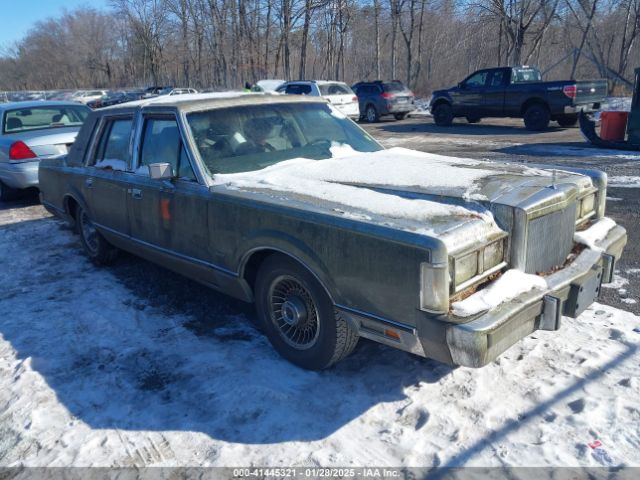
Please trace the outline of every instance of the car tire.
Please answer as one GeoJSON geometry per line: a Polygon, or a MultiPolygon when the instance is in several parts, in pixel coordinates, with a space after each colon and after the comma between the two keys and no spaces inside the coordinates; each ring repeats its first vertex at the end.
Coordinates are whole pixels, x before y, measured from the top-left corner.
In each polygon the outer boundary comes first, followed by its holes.
{"type": "Polygon", "coordinates": [[[480,122],[481,121],[481,117],[467,116],[466,119],[469,124],[475,124],[480,122]]]}
{"type": "Polygon", "coordinates": [[[374,123],[378,122],[380,117],[378,112],[374,105],[368,105],[366,108],[365,113],[365,117],[368,123],[374,123]]]}
{"type": "Polygon", "coordinates": [[[341,314],[337,312],[330,298],[320,283],[308,270],[292,259],[284,255],[274,254],[267,258],[261,266],[256,279],[255,301],[260,323],[270,342],[278,353],[293,364],[308,370],[321,370],[329,367],[349,355],[355,347],[359,338],[357,332],[341,314]]]}
{"type": "Polygon", "coordinates": [[[7,185],[0,181],[0,201],[8,201],[13,200],[16,198],[17,194],[17,190],[14,189],[7,186],[7,185]]]}
{"type": "Polygon", "coordinates": [[[524,114],[524,120],[525,126],[528,130],[537,131],[545,130],[548,126],[550,121],[550,113],[547,107],[542,104],[533,104],[527,108],[524,114]]]}
{"type": "Polygon", "coordinates": [[[398,113],[394,114],[395,119],[399,121],[404,120],[406,117],[407,119],[408,113],[406,112],[404,113],[398,113]]]}
{"type": "Polygon", "coordinates": [[[578,121],[578,116],[576,115],[566,115],[561,117],[557,118],[557,123],[562,127],[568,128],[569,127],[575,127],[578,121]]]}
{"type": "Polygon", "coordinates": [[[82,207],[78,207],[76,211],[76,223],[81,242],[83,249],[89,258],[97,265],[107,265],[113,263],[117,257],[119,250],[107,242],[107,241],[97,230],[87,213],[82,207]]]}
{"type": "Polygon", "coordinates": [[[434,107],[432,112],[435,124],[438,126],[450,126],[453,122],[454,117],[453,110],[452,106],[447,103],[440,103],[434,107]]]}

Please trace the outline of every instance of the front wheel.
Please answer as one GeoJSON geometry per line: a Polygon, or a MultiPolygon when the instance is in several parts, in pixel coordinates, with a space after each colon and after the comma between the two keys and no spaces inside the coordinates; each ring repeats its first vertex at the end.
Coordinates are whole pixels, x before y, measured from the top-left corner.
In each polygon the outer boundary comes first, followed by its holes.
{"type": "Polygon", "coordinates": [[[356,346],[358,339],[357,331],[335,310],[331,300],[319,282],[311,273],[289,257],[276,254],[267,258],[259,270],[256,282],[255,296],[256,306],[261,323],[268,338],[276,350],[285,358],[299,367],[312,370],[324,369],[346,357],[356,346]]]}
{"type": "Polygon", "coordinates": [[[467,116],[466,119],[469,124],[475,124],[480,122],[481,121],[481,117],[473,116],[467,116]]]}
{"type": "Polygon", "coordinates": [[[86,212],[82,207],[78,207],[76,214],[76,222],[83,249],[89,258],[97,265],[106,265],[111,263],[117,258],[118,250],[107,242],[105,238],[100,234],[86,212]]]}
{"type": "Polygon", "coordinates": [[[435,106],[432,112],[434,120],[437,126],[450,126],[453,122],[454,116],[453,112],[453,108],[448,103],[442,103],[435,106]]]}

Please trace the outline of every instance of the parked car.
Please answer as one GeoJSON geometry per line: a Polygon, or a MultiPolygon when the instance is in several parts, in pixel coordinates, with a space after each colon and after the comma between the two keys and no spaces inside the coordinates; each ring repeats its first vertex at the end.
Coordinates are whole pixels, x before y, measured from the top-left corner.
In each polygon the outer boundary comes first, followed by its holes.
{"type": "Polygon", "coordinates": [[[100,99],[102,97],[107,95],[109,91],[103,90],[89,90],[85,91],[79,91],[72,95],[71,100],[85,104],[85,105],[92,101],[100,99]]]}
{"type": "Polygon", "coordinates": [[[90,111],[88,107],[72,102],[33,101],[35,102],[16,102],[0,104],[0,200],[12,199],[17,190],[38,186],[38,167],[40,160],[66,154],[73,142],[82,124],[90,111]]]}
{"type": "Polygon", "coordinates": [[[279,86],[286,82],[280,79],[262,79],[264,80],[257,81],[255,85],[253,86],[252,90],[258,92],[275,92],[279,86]]]}
{"type": "MultiPolygon", "coordinates": [[[[172,95],[193,94],[197,94],[198,92],[196,89],[192,88],[174,88],[167,93],[165,94],[172,95]]],[[[160,93],[163,94],[165,93],[160,93]]]]}
{"type": "Polygon", "coordinates": [[[360,336],[448,363],[477,367],[487,364],[520,339],[538,329],[557,330],[562,315],[577,316],[594,301],[602,283],[610,282],[627,237],[624,229],[605,217],[606,177],[602,172],[564,168],[552,172],[522,165],[465,160],[402,149],[385,150],[373,138],[320,97],[222,93],[192,99],[167,96],[91,112],[68,156],[43,162],[40,169],[41,199],[44,206],[77,226],[84,251],[97,265],[113,262],[119,249],[127,250],[247,302],[255,302],[261,326],[276,350],[299,367],[323,369],[350,354],[360,336]],[[480,301],[491,290],[491,303],[480,301]]]}
{"type": "Polygon", "coordinates": [[[157,96],[161,94],[162,91],[167,92],[171,91],[174,87],[170,86],[149,86],[151,87],[147,87],[144,91],[143,98],[151,98],[157,96]]]}
{"type": "Polygon", "coordinates": [[[360,114],[357,97],[348,85],[342,82],[315,80],[310,81],[292,81],[286,82],[277,88],[275,92],[289,94],[319,96],[325,98],[341,112],[346,115],[352,118],[359,118],[360,114]]]}
{"type": "Polygon", "coordinates": [[[560,126],[567,127],[574,126],[578,119],[578,112],[582,111],[589,112],[598,110],[608,91],[607,80],[578,81],[570,80],[544,82],[538,69],[528,66],[514,66],[479,70],[473,73],[455,87],[433,92],[430,104],[435,123],[440,126],[450,126],[455,117],[465,117],[469,123],[476,123],[486,117],[507,118],[505,117],[523,118],[527,129],[537,131],[546,129],[551,121],[556,121],[560,126]]]}
{"type": "Polygon", "coordinates": [[[119,91],[117,92],[112,92],[98,99],[88,103],[87,106],[93,109],[102,108],[140,99],[143,97],[144,93],[141,91],[119,91]]]}
{"type": "Polygon", "coordinates": [[[395,80],[388,82],[379,81],[367,82],[359,82],[353,85],[352,88],[358,97],[360,110],[362,117],[371,123],[379,121],[380,117],[388,115],[393,115],[396,120],[402,120],[406,118],[409,113],[415,109],[415,97],[412,91],[407,88],[402,82],[395,80]]]}

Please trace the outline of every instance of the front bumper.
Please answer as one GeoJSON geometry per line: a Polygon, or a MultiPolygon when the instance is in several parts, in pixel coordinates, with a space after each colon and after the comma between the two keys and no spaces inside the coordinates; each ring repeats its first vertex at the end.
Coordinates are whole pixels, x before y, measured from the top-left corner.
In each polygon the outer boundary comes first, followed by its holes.
{"type": "Polygon", "coordinates": [[[6,185],[15,189],[21,189],[38,186],[38,176],[39,160],[34,161],[12,163],[10,162],[0,162],[0,180],[6,185]]]}
{"type": "Polygon", "coordinates": [[[549,287],[546,291],[532,290],[483,314],[466,323],[448,325],[445,332],[447,344],[453,364],[471,367],[481,367],[496,359],[499,355],[518,341],[536,330],[557,330],[560,326],[561,315],[576,317],[597,298],[601,283],[611,282],[615,263],[620,257],[628,239],[624,227],[615,226],[597,246],[603,251],[585,249],[571,264],[545,278],[549,287]]]}

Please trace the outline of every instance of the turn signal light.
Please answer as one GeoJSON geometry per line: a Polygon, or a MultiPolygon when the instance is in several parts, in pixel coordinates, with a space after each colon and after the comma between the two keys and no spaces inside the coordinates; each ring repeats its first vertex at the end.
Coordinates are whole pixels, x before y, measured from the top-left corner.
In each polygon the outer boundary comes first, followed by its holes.
{"type": "Polygon", "coordinates": [[[28,160],[38,157],[24,142],[20,141],[16,141],[10,146],[9,151],[9,160],[28,160]]]}

